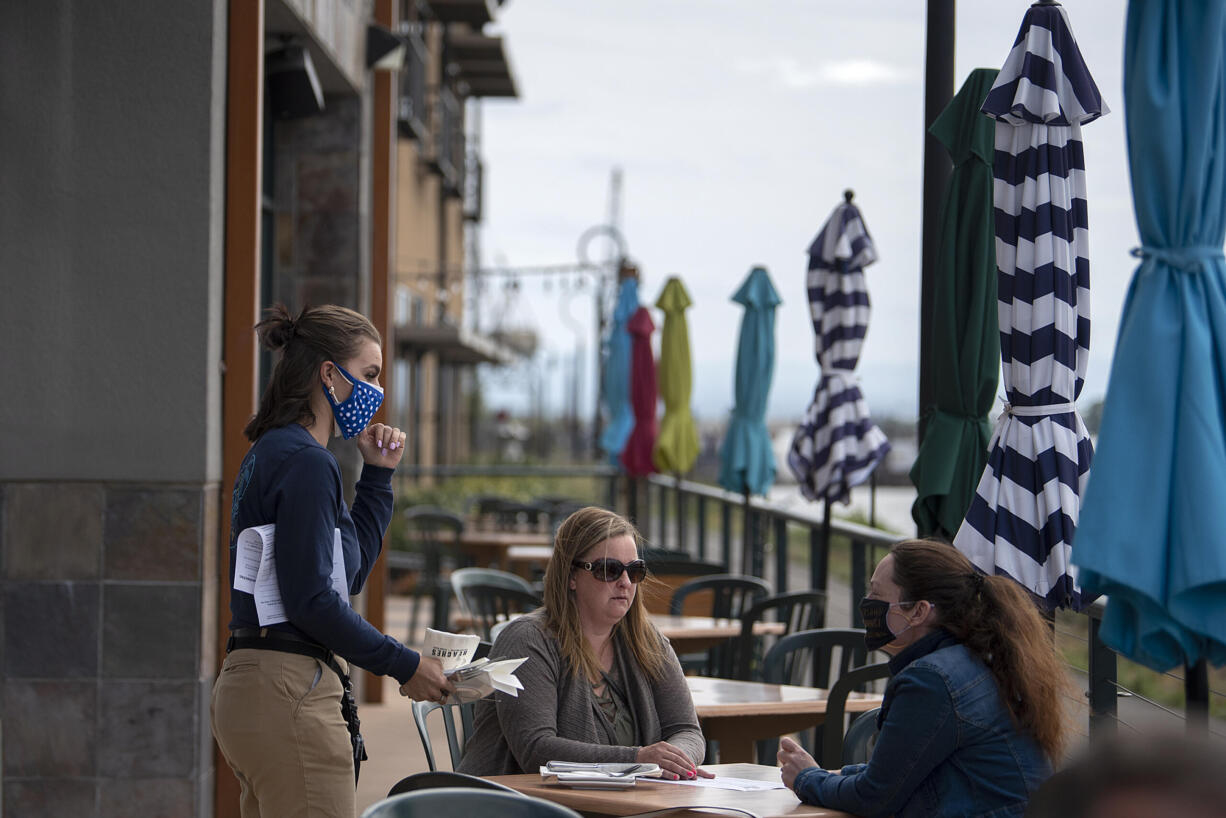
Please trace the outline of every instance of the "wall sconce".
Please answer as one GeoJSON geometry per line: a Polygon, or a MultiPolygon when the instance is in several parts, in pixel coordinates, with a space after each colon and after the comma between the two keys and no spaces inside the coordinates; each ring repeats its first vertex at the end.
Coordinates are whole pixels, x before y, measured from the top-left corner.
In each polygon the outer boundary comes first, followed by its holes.
{"type": "Polygon", "coordinates": [[[265,74],[266,90],[273,113],[280,118],[297,118],[317,115],[323,112],[325,106],[322,89],[309,52],[305,47],[287,41],[282,47],[268,53],[265,59],[265,74]]]}
{"type": "Polygon", "coordinates": [[[398,71],[403,67],[405,58],[406,44],[402,38],[383,26],[371,22],[367,27],[366,54],[366,65],[368,69],[398,71]]]}

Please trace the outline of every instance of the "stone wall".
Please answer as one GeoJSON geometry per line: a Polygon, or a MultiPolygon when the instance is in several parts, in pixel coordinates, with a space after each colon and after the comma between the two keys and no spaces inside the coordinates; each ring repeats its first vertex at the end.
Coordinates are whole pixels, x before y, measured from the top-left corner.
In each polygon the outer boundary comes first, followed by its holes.
{"type": "Polygon", "coordinates": [[[10,815],[186,816],[211,813],[212,757],[208,711],[215,656],[211,631],[215,616],[217,485],[68,482],[9,483],[0,485],[0,551],[4,556],[0,587],[0,609],[3,613],[0,666],[3,677],[4,813],[10,815]]]}

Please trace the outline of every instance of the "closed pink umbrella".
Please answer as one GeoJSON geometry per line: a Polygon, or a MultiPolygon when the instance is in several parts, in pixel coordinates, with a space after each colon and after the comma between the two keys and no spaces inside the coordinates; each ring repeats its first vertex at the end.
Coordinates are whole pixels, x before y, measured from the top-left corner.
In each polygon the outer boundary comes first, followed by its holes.
{"type": "Polygon", "coordinates": [[[647,307],[639,307],[629,320],[626,327],[631,337],[631,404],[635,421],[633,429],[621,454],[621,462],[628,475],[636,478],[656,472],[652,454],[658,431],[658,423],[656,415],[658,395],[656,366],[652,351],[651,336],[655,328],[647,307]]]}

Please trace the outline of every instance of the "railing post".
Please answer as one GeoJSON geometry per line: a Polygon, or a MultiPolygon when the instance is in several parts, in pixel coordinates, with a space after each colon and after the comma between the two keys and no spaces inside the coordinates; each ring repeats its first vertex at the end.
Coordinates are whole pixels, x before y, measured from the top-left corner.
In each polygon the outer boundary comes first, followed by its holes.
{"type": "Polygon", "coordinates": [[[1185,665],[1185,714],[1188,731],[1207,735],[1209,727],[1208,723],[1209,711],[1208,699],[1209,689],[1206,660],[1202,657],[1193,665],[1185,665]]]}
{"type": "Polygon", "coordinates": [[[645,479],[640,478],[636,478],[635,482],[638,486],[642,494],[642,507],[643,525],[642,530],[648,532],[652,530],[653,521],[652,494],[650,482],[645,479]]]}
{"type": "Polygon", "coordinates": [[[675,485],[674,490],[676,503],[677,523],[677,537],[680,549],[689,554],[687,538],[687,526],[685,493],[682,488],[681,483],[681,479],[678,474],[675,478],[675,485]]]}
{"type": "Polygon", "coordinates": [[[658,537],[661,544],[668,548],[667,538],[668,532],[668,516],[667,487],[661,483],[656,483],[658,502],[658,526],[657,524],[658,537]]]}
{"type": "Polygon", "coordinates": [[[776,571],[775,594],[787,592],[788,582],[789,556],[787,522],[783,517],[775,517],[774,522],[774,537],[776,552],[776,571]]]}
{"type": "Polygon", "coordinates": [[[828,594],[827,584],[829,555],[828,540],[823,526],[810,526],[809,530],[810,562],[810,580],[812,589],[828,594]]]}
{"type": "Polygon", "coordinates": [[[730,503],[725,499],[721,501],[721,526],[722,530],[721,535],[722,541],[723,563],[728,571],[732,571],[731,558],[731,523],[732,519],[730,503]]]}
{"type": "Polygon", "coordinates": [[[706,500],[705,496],[697,495],[698,558],[706,560],[708,552],[707,537],[706,500]]]}
{"type": "Polygon", "coordinates": [[[743,548],[749,548],[750,564],[750,575],[761,578],[764,574],[765,541],[761,536],[761,514],[752,510],[751,506],[747,501],[745,508],[745,519],[746,536],[743,543],[743,548]]]}
{"type": "Polygon", "coordinates": [[[850,594],[851,598],[851,619],[853,627],[863,628],[864,624],[860,615],[859,602],[863,595],[867,584],[866,557],[866,546],[864,542],[853,538],[851,542],[852,561],[850,594]]]}
{"type": "Polygon", "coordinates": [[[1091,740],[1110,739],[1117,731],[1118,696],[1115,682],[1117,678],[1117,655],[1102,640],[1100,634],[1101,620],[1092,614],[1089,618],[1088,650],[1089,700],[1089,730],[1091,740]]]}
{"type": "Polygon", "coordinates": [[[617,472],[613,471],[607,478],[607,503],[610,510],[617,510],[618,506],[617,498],[618,490],[618,479],[617,472]]]}

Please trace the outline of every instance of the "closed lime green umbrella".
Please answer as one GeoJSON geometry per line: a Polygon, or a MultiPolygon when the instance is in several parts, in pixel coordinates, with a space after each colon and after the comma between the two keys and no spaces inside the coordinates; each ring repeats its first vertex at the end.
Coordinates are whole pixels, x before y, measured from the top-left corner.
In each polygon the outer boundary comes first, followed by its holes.
{"type": "Polygon", "coordinates": [[[911,510],[920,536],[937,536],[952,541],[968,511],[986,463],[992,431],[987,419],[997,388],[1000,348],[998,325],[993,193],[994,121],[979,111],[999,72],[995,69],[975,69],[929,131],[949,152],[954,165],[943,207],[940,244],[937,252],[931,333],[932,360],[927,363],[934,380],[935,405],[922,407],[926,421],[924,437],[910,475],[919,495],[911,510]]]}
{"type": "Polygon", "coordinates": [[[664,315],[660,355],[658,365],[658,388],[665,407],[653,453],[653,459],[657,469],[662,472],[684,473],[690,470],[698,454],[698,437],[690,406],[692,383],[692,364],[685,310],[692,304],[689,294],[679,278],[669,277],[655,305],[664,315]]]}

